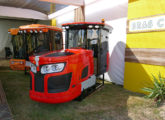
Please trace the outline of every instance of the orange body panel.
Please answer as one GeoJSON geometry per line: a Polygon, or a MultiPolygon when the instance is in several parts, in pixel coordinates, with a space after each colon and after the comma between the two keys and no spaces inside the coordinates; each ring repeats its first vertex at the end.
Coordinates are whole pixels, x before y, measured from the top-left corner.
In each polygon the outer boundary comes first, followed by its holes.
{"type": "Polygon", "coordinates": [[[19,28],[12,28],[7,31],[10,32],[11,35],[17,35],[19,30],[19,28]]]}
{"type": "Polygon", "coordinates": [[[39,32],[41,30],[44,32],[48,32],[48,30],[58,31],[62,32],[62,29],[54,26],[43,25],[39,24],[30,24],[32,25],[28,25],[20,26],[19,29],[22,30],[28,30],[26,31],[30,32],[30,30],[37,30],[39,32]]]}
{"type": "Polygon", "coordinates": [[[13,70],[25,70],[25,68],[26,60],[24,59],[10,59],[10,68],[13,70]]]}

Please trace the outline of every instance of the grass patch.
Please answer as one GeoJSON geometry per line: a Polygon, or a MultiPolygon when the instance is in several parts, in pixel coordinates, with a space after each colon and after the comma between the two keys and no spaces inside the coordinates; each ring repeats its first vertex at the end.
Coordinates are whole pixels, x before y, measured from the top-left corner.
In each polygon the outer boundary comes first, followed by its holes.
{"type": "Polygon", "coordinates": [[[6,93],[7,99],[12,111],[15,120],[164,120],[165,116],[165,106],[158,108],[154,107],[152,100],[146,99],[140,94],[133,93],[126,90],[119,86],[108,83],[105,84],[104,88],[96,92],[92,95],[88,97],[81,102],[73,101],[67,103],[59,104],[50,104],[40,103],[33,101],[29,98],[29,75],[25,76],[23,71],[14,71],[0,67],[0,78],[3,84],[4,89],[6,93]]]}

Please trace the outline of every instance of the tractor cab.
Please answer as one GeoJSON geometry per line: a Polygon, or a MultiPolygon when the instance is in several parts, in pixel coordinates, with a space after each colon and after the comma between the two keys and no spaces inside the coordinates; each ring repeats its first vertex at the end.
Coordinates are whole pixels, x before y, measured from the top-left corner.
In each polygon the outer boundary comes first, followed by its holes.
{"type": "Polygon", "coordinates": [[[92,23],[85,22],[81,23],[70,23],[62,25],[65,31],[65,49],[57,51],[50,52],[43,54],[33,55],[29,57],[31,63],[30,80],[30,89],[29,94],[31,99],[39,102],[52,103],[62,103],[70,101],[77,98],[84,98],[84,97],[88,91],[95,90],[101,85],[102,86],[104,82],[98,86],[96,80],[97,77],[104,74],[108,69],[109,61],[108,42],[109,34],[113,29],[109,26],[108,26],[103,23],[92,23]]]}
{"type": "Polygon", "coordinates": [[[29,56],[33,55],[34,54],[43,53],[56,50],[59,50],[63,48],[62,37],[62,29],[56,27],[44,25],[37,24],[34,24],[30,25],[20,26],[19,28],[13,29],[9,29],[9,32],[11,36],[11,41],[13,45],[13,59],[10,60],[10,65],[11,69],[16,70],[25,70],[26,67],[29,67],[29,56]]]}
{"type": "Polygon", "coordinates": [[[95,66],[94,72],[97,76],[102,74],[106,72],[108,68],[109,62],[109,46],[108,48],[109,33],[111,33],[112,29],[110,26],[103,24],[105,23],[83,22],[79,22],[75,23],[71,23],[63,24],[63,28],[65,31],[65,48],[68,49],[74,48],[78,49],[81,48],[91,50],[93,51],[94,61],[94,68],[95,66]]]}

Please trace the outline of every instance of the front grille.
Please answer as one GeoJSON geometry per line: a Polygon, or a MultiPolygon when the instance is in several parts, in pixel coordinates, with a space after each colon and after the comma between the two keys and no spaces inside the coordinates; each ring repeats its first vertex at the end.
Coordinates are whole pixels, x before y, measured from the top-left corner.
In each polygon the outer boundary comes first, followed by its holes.
{"type": "Polygon", "coordinates": [[[48,93],[56,93],[63,92],[69,89],[70,84],[72,76],[72,73],[68,73],[68,74],[56,76],[50,77],[48,79],[48,93]]]}
{"type": "Polygon", "coordinates": [[[44,75],[40,74],[42,73],[37,73],[35,74],[34,75],[34,83],[35,91],[40,92],[44,92],[44,75]]]}

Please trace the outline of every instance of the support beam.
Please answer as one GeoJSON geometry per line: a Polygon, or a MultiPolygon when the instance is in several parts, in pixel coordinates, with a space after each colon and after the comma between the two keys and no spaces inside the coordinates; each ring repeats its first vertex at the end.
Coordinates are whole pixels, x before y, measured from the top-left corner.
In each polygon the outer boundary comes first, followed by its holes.
{"type": "Polygon", "coordinates": [[[85,22],[85,9],[84,11],[85,7],[83,6],[80,7],[74,10],[74,21],[77,22],[85,22]]]}
{"type": "MultiPolygon", "coordinates": [[[[55,8],[56,4],[55,3],[51,3],[50,8],[50,14],[54,13],[56,10],[56,6],[55,8]]],[[[51,24],[52,26],[56,26],[56,19],[54,18],[52,19],[51,20],[51,24]]]]}
{"type": "Polygon", "coordinates": [[[38,0],[41,1],[48,2],[60,4],[69,5],[79,6],[83,6],[84,4],[84,0],[38,0]]]}

